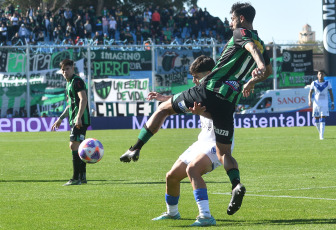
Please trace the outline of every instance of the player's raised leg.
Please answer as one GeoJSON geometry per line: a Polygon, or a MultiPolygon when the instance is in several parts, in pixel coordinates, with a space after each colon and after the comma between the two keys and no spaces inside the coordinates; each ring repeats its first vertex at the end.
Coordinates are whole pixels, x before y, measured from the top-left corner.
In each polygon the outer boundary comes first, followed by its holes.
{"type": "Polygon", "coordinates": [[[187,165],[185,163],[178,159],[172,167],[170,171],[166,174],[166,191],[165,196],[167,211],[165,212],[161,215],[157,217],[152,219],[153,220],[158,221],[156,220],[175,219],[180,219],[180,214],[178,210],[178,203],[180,195],[180,181],[187,177],[187,173],[186,172],[187,165]]]}
{"type": "Polygon", "coordinates": [[[193,194],[199,210],[199,214],[195,222],[190,226],[209,226],[216,225],[216,220],[212,216],[210,212],[208,196],[206,183],[202,177],[202,175],[208,172],[212,171],[212,162],[209,157],[205,154],[200,154],[187,166],[187,172],[188,176],[193,188],[193,194]]]}
{"type": "Polygon", "coordinates": [[[218,157],[221,161],[230,179],[232,186],[232,196],[229,204],[227,209],[227,213],[228,215],[232,215],[240,209],[246,190],[243,184],[241,184],[240,179],[240,175],[237,161],[232,157],[231,152],[231,144],[224,144],[220,143],[216,143],[218,157]]]}
{"type": "Polygon", "coordinates": [[[166,100],[168,101],[163,102],[153,114],[149,119],[141,130],[139,134],[137,142],[128,150],[120,157],[120,161],[125,162],[130,162],[131,160],[136,161],[139,159],[140,151],[143,146],[161,127],[163,123],[168,116],[176,113],[173,109],[171,104],[171,100],[166,100]]]}

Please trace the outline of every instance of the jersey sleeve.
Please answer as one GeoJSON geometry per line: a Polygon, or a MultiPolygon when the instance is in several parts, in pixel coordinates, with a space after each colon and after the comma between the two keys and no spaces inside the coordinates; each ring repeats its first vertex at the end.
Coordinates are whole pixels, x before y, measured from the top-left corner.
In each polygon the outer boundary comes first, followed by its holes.
{"type": "Polygon", "coordinates": [[[263,56],[265,63],[266,66],[270,64],[270,59],[267,52],[266,51],[265,46],[264,49],[263,56]]]}
{"type": "Polygon", "coordinates": [[[332,86],[329,80],[328,82],[328,90],[332,90],[332,86]]]}
{"type": "Polygon", "coordinates": [[[312,83],[310,85],[310,90],[314,90],[314,81],[312,81],[312,83]]]}
{"type": "Polygon", "coordinates": [[[239,46],[244,47],[247,43],[252,42],[253,42],[252,35],[251,31],[248,30],[243,28],[238,28],[233,31],[233,35],[234,43],[239,46]]]}
{"type": "Polygon", "coordinates": [[[75,80],[74,78],[74,82],[73,86],[76,93],[82,91],[82,90],[86,90],[85,84],[83,80],[78,78],[76,78],[75,80]]]}

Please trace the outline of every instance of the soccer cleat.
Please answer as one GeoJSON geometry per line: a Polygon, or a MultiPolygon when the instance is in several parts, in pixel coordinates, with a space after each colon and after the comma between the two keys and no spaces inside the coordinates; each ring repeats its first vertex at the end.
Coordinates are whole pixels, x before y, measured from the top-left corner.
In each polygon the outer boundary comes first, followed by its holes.
{"type": "Polygon", "coordinates": [[[165,214],[164,212],[161,216],[151,219],[155,221],[159,220],[163,220],[170,219],[176,220],[181,218],[180,213],[177,213],[177,214],[173,216],[169,215],[166,211],[165,214]]]}
{"type": "Polygon", "coordinates": [[[323,134],[321,132],[320,134],[320,140],[323,140],[324,138],[323,134]]]}
{"type": "Polygon", "coordinates": [[[83,175],[80,175],[81,184],[87,184],[86,175],[86,173],[83,173],[83,175]]]}
{"type": "Polygon", "coordinates": [[[123,162],[130,162],[132,160],[135,162],[139,159],[140,151],[141,150],[137,149],[133,150],[133,151],[129,149],[129,150],[125,151],[127,152],[125,153],[120,157],[120,161],[123,162]]]}
{"type": "Polygon", "coordinates": [[[245,196],[246,188],[240,182],[232,191],[232,197],[228,207],[227,212],[228,215],[232,215],[240,209],[243,200],[244,194],[245,196]]]}
{"type": "Polygon", "coordinates": [[[198,216],[196,219],[196,221],[191,225],[189,226],[214,226],[216,225],[216,221],[213,216],[209,217],[202,217],[198,216]]]}
{"type": "Polygon", "coordinates": [[[63,185],[64,186],[77,185],[81,185],[81,180],[77,179],[79,180],[70,179],[68,182],[63,185]]]}

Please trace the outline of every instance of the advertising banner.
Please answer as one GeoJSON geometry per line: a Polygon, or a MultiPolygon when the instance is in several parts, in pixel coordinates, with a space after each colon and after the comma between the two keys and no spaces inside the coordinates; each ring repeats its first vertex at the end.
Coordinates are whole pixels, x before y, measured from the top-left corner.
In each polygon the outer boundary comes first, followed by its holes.
{"type": "Polygon", "coordinates": [[[300,51],[284,50],[283,52],[283,56],[282,71],[285,72],[300,72],[311,73],[314,71],[313,64],[313,54],[312,50],[300,51]]]}
{"type": "Polygon", "coordinates": [[[336,1],[332,0],[323,0],[322,2],[322,6],[323,32],[323,38],[324,52],[325,68],[325,72],[326,70],[328,76],[336,76],[336,42],[335,38],[336,34],[336,1]]]}
{"type": "Polygon", "coordinates": [[[149,79],[102,79],[98,80],[93,80],[94,86],[94,102],[108,102],[123,101],[127,102],[136,101],[145,101],[146,98],[149,92],[149,79]]]}

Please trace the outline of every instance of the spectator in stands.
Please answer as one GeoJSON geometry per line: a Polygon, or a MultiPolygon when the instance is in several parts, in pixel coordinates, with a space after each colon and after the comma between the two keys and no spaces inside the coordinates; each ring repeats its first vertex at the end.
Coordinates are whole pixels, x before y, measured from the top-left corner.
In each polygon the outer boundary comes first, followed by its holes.
{"type": "Polygon", "coordinates": [[[12,111],[11,113],[11,109],[7,109],[6,118],[12,118],[13,116],[12,111]]]}
{"type": "Polygon", "coordinates": [[[95,37],[94,35],[93,40],[96,41],[97,39],[97,43],[100,45],[103,44],[103,36],[97,31],[96,30],[95,37]]]}
{"type": "Polygon", "coordinates": [[[117,28],[117,23],[114,17],[115,16],[110,16],[109,25],[109,37],[113,39],[115,39],[115,35],[117,28]]]}
{"type": "Polygon", "coordinates": [[[49,20],[49,25],[47,29],[47,32],[49,36],[48,35],[49,41],[53,41],[53,32],[55,28],[54,18],[52,16],[49,20]]]}
{"type": "Polygon", "coordinates": [[[160,30],[161,17],[158,11],[159,10],[155,10],[153,14],[152,15],[152,24],[154,29],[156,33],[160,30]]]}
{"type": "Polygon", "coordinates": [[[62,30],[62,28],[59,24],[56,28],[55,26],[55,29],[53,33],[54,41],[57,45],[58,44],[62,42],[64,38],[64,34],[62,30]]]}
{"type": "Polygon", "coordinates": [[[110,39],[108,34],[106,33],[104,33],[103,38],[103,44],[107,44],[104,42],[108,42],[110,39]]]}
{"type": "Polygon", "coordinates": [[[72,12],[69,8],[67,9],[66,9],[64,13],[64,17],[67,23],[68,22],[72,22],[72,18],[73,16],[72,12]]]}
{"type": "Polygon", "coordinates": [[[7,27],[5,23],[2,23],[2,26],[0,28],[0,43],[4,44],[5,46],[7,42],[7,27]]]}
{"type": "Polygon", "coordinates": [[[140,25],[138,25],[135,32],[136,44],[138,45],[142,44],[142,33],[140,25]]]}
{"type": "Polygon", "coordinates": [[[115,11],[115,15],[117,23],[120,27],[121,29],[123,20],[122,18],[123,16],[123,11],[122,13],[121,8],[117,8],[116,13],[115,11]]]}
{"type": "Polygon", "coordinates": [[[30,33],[30,31],[26,28],[25,24],[22,24],[20,28],[18,33],[19,35],[19,36],[24,43],[25,45],[25,40],[29,37],[30,33]]]}
{"type": "Polygon", "coordinates": [[[152,14],[149,10],[149,8],[146,8],[145,12],[144,13],[143,18],[144,26],[145,26],[149,27],[151,22],[152,14]]]}
{"type": "Polygon", "coordinates": [[[143,41],[145,41],[149,39],[151,35],[151,31],[149,30],[148,26],[145,25],[143,29],[142,30],[142,35],[143,41]]]}
{"type": "Polygon", "coordinates": [[[84,25],[84,29],[86,30],[86,34],[90,34],[90,38],[91,37],[92,31],[92,26],[90,22],[90,20],[86,19],[86,23],[84,25]]]}
{"type": "Polygon", "coordinates": [[[109,12],[106,6],[104,6],[102,12],[101,10],[101,14],[104,18],[104,15],[107,19],[109,15],[109,12]]]}
{"type": "Polygon", "coordinates": [[[19,117],[19,112],[16,110],[14,113],[14,116],[12,117],[17,118],[19,117]]]}
{"type": "Polygon", "coordinates": [[[103,33],[103,29],[101,20],[98,18],[97,17],[95,25],[95,29],[94,32],[98,32],[101,36],[103,33]]]}
{"type": "Polygon", "coordinates": [[[106,16],[104,15],[102,18],[102,30],[103,34],[107,34],[108,33],[109,23],[109,22],[106,16]]]}
{"type": "Polygon", "coordinates": [[[36,42],[44,42],[45,40],[45,33],[44,35],[43,31],[40,31],[36,39],[36,42]]]}
{"type": "Polygon", "coordinates": [[[190,36],[192,39],[195,39],[199,38],[199,33],[200,25],[198,24],[198,20],[196,19],[191,23],[191,27],[190,36]]]}
{"type": "Polygon", "coordinates": [[[19,21],[18,17],[15,13],[11,18],[10,16],[10,20],[12,25],[13,31],[14,33],[18,32],[19,28],[19,23],[18,25],[19,21]]]}
{"type": "Polygon", "coordinates": [[[127,26],[125,32],[124,37],[125,35],[125,39],[127,39],[127,43],[129,44],[133,44],[134,43],[134,39],[132,34],[131,33],[130,28],[131,27],[127,26]]]}

